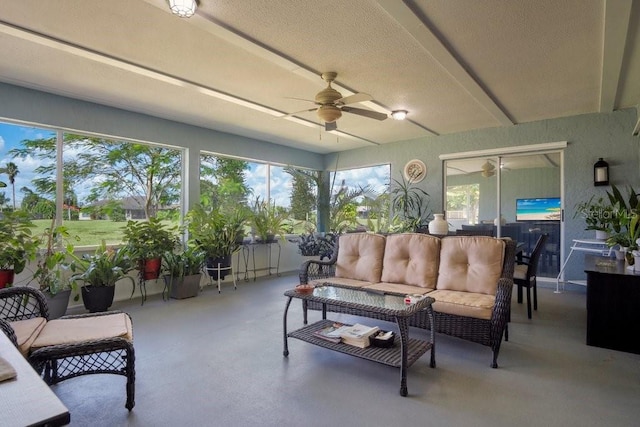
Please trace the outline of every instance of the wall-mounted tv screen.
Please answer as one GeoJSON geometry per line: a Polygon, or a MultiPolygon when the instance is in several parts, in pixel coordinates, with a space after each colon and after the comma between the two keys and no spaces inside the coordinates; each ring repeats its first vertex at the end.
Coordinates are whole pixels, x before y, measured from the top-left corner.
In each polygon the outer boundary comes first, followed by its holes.
{"type": "Polygon", "coordinates": [[[559,197],[555,198],[530,198],[516,199],[516,221],[559,221],[561,218],[561,200],[559,197]]]}

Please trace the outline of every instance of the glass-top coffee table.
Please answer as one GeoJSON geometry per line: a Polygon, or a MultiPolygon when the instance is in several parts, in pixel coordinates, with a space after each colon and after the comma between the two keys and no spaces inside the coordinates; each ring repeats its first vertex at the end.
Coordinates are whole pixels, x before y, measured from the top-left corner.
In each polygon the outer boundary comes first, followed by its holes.
{"type": "Polygon", "coordinates": [[[409,318],[420,311],[426,310],[430,321],[433,326],[434,319],[432,307],[433,298],[425,297],[411,304],[406,304],[403,295],[393,294],[385,294],[327,284],[316,288],[310,293],[300,293],[292,289],[285,292],[284,296],[288,297],[283,318],[284,340],[284,349],[283,354],[286,358],[289,354],[288,345],[288,337],[296,338],[309,343],[336,351],[391,366],[400,368],[401,374],[400,394],[407,397],[407,368],[411,365],[427,351],[431,350],[430,367],[435,368],[435,328],[431,328],[430,341],[409,338],[409,318]],[[386,318],[395,320],[398,327],[400,342],[395,341],[393,346],[389,348],[373,347],[362,348],[342,343],[334,343],[318,337],[313,333],[335,323],[326,318],[326,304],[352,309],[362,316],[376,318],[386,318]],[[293,298],[320,303],[323,307],[321,320],[291,332],[287,332],[287,315],[290,304],[293,298]]]}

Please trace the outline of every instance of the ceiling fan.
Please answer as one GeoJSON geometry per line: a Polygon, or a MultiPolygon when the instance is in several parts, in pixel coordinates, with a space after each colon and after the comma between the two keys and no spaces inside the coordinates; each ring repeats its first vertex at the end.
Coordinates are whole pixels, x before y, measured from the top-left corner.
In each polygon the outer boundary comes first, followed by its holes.
{"type": "Polygon", "coordinates": [[[482,171],[481,175],[484,177],[491,177],[495,175],[495,166],[487,160],[481,167],[481,171],[482,171]]]}
{"type": "Polygon", "coordinates": [[[281,117],[287,117],[306,112],[316,111],[319,118],[325,122],[325,131],[337,130],[336,121],[341,117],[343,112],[354,114],[382,121],[386,119],[389,115],[375,111],[348,106],[351,104],[368,101],[373,99],[370,95],[363,93],[358,93],[345,97],[338,91],[332,88],[331,84],[337,77],[337,72],[325,72],[320,76],[329,84],[326,88],[317,93],[314,101],[306,100],[305,101],[313,102],[318,106],[313,108],[299,111],[288,114],[281,117]]]}

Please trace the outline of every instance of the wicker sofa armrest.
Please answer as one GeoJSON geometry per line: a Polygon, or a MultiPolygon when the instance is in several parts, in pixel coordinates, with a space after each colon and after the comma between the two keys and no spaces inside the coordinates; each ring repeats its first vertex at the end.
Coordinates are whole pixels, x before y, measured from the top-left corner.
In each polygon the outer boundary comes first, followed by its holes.
{"type": "Polygon", "coordinates": [[[300,268],[299,277],[301,284],[307,284],[311,280],[333,277],[335,276],[337,257],[328,261],[310,260],[303,263],[300,268]]]}
{"type": "Polygon", "coordinates": [[[491,321],[493,333],[498,335],[493,336],[501,336],[508,321],[512,295],[513,284],[513,280],[501,278],[498,283],[495,304],[493,309],[491,321]]]}
{"type": "Polygon", "coordinates": [[[15,334],[15,332],[11,326],[8,322],[2,319],[0,319],[0,329],[9,339],[14,345],[17,349],[18,347],[17,338],[15,334]]]}
{"type": "Polygon", "coordinates": [[[49,316],[48,306],[44,294],[37,289],[24,286],[14,287],[0,289],[0,318],[10,322],[12,321],[23,320],[38,317],[42,317],[48,320],[49,316]]]}

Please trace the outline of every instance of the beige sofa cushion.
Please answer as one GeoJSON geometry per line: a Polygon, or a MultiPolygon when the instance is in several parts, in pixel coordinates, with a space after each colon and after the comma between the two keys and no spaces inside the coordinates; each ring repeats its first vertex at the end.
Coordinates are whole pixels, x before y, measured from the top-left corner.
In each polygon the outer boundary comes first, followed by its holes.
{"type": "Polygon", "coordinates": [[[452,290],[491,295],[495,295],[498,283],[502,272],[505,248],[505,242],[500,239],[481,236],[459,236],[442,238],[441,244],[440,265],[436,289],[441,290],[452,290]]]}
{"type": "Polygon", "coordinates": [[[386,236],[386,241],[381,279],[384,282],[411,285],[422,288],[435,289],[438,275],[438,269],[440,253],[440,239],[430,235],[415,233],[404,233],[386,236]]]}
{"type": "Polygon", "coordinates": [[[65,345],[116,337],[121,337],[131,341],[133,340],[133,335],[131,322],[129,317],[123,313],[116,313],[111,315],[93,316],[82,318],[52,320],[48,322],[33,344],[32,349],[55,345],[65,344],[65,345]]]}
{"type": "Polygon", "coordinates": [[[385,237],[381,235],[366,233],[349,233],[340,236],[338,253],[335,276],[350,279],[361,280],[372,283],[380,282],[381,276],[385,245],[385,237]]]}
{"type": "Polygon", "coordinates": [[[448,314],[490,320],[495,301],[495,296],[481,293],[465,292],[446,290],[436,290],[428,294],[436,300],[432,306],[435,311],[448,314]]]}
{"type": "Polygon", "coordinates": [[[33,343],[36,339],[48,321],[42,317],[36,317],[34,318],[9,322],[15,333],[17,340],[19,350],[24,356],[28,356],[28,355],[33,343]]]}

